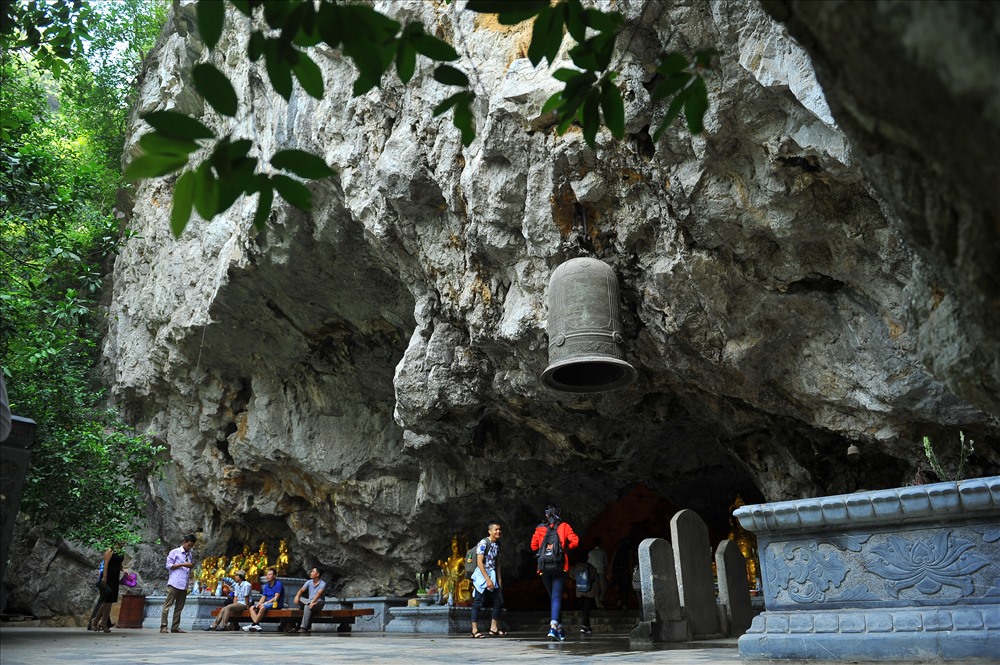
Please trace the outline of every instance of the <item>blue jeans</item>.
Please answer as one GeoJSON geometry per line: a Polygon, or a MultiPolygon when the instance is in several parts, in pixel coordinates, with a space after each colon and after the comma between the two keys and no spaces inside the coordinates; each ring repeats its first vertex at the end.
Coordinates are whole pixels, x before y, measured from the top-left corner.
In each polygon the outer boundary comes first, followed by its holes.
{"type": "Polygon", "coordinates": [[[561,603],[566,574],[562,571],[554,573],[542,573],[542,581],[544,586],[550,597],[550,621],[560,625],[561,603]]]}

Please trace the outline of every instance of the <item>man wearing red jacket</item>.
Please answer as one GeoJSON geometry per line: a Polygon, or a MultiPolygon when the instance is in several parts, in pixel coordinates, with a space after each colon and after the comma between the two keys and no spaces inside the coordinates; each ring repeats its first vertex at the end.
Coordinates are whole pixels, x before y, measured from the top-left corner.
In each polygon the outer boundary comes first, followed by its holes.
{"type": "Polygon", "coordinates": [[[578,546],[579,538],[568,523],[561,521],[559,506],[549,505],[545,511],[545,520],[536,527],[531,540],[531,549],[536,552],[539,562],[538,571],[542,578],[543,584],[550,598],[550,628],[547,636],[552,640],[565,641],[565,632],[560,621],[562,594],[569,565],[567,551],[578,546]],[[558,552],[561,552],[561,564],[547,561],[546,552],[553,552],[555,541],[558,541],[558,552]]]}

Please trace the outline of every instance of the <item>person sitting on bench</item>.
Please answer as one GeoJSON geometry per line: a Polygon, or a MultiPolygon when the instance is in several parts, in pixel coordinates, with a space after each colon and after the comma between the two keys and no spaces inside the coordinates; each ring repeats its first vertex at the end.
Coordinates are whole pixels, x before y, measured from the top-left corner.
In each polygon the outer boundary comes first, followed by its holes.
{"type": "Polygon", "coordinates": [[[233,574],[237,581],[233,581],[228,578],[224,578],[224,581],[231,585],[233,593],[233,602],[223,607],[220,611],[217,617],[206,630],[225,630],[228,626],[231,614],[240,612],[251,606],[250,596],[251,594],[251,587],[250,583],[246,581],[246,572],[243,570],[238,570],[233,574]]]}
{"type": "Polygon", "coordinates": [[[257,603],[249,606],[249,613],[252,624],[243,627],[242,631],[262,631],[259,621],[265,616],[268,609],[281,609],[283,605],[283,584],[277,579],[276,568],[268,567],[266,573],[267,583],[261,587],[261,596],[257,603]]]}
{"type": "Polygon", "coordinates": [[[321,611],[325,603],[324,597],[326,582],[321,580],[321,572],[317,567],[313,567],[309,575],[310,579],[306,581],[294,597],[293,604],[301,607],[303,612],[301,624],[296,632],[303,633],[309,633],[311,624],[311,614],[313,610],[321,611]]]}

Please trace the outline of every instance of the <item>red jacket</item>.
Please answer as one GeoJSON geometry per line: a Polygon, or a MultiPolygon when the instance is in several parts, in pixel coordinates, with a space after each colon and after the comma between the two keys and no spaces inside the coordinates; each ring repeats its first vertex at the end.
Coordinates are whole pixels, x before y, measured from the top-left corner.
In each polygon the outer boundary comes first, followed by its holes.
{"type": "MultiPolygon", "coordinates": [[[[560,521],[556,528],[557,534],[559,538],[561,546],[564,552],[564,572],[569,570],[568,555],[566,552],[570,549],[575,549],[579,543],[579,538],[568,523],[560,521]]],[[[547,531],[547,523],[540,523],[536,528],[533,534],[531,542],[531,549],[537,553],[543,542],[547,531]]]]}

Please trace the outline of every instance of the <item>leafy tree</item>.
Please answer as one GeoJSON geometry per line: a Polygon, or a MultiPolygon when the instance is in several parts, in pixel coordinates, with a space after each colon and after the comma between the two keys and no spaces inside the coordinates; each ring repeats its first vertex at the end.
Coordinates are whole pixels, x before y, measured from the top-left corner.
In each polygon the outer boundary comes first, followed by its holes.
{"type": "MultiPolygon", "coordinates": [[[[13,0],[0,4],[0,48],[5,99],[0,130],[3,140],[3,258],[13,286],[4,296],[3,348],[18,401],[64,429],[42,433],[54,464],[38,467],[25,502],[35,521],[52,524],[67,515],[84,527],[78,538],[102,539],[93,512],[72,512],[85,495],[114,496],[110,486],[80,487],[74,465],[108,464],[103,480],[125,477],[152,463],[158,450],[134,438],[118,439],[96,425],[102,421],[91,409],[100,400],[87,381],[97,330],[93,299],[99,286],[98,260],[114,249],[114,223],[107,215],[111,178],[102,178],[120,149],[122,115],[100,115],[98,104],[121,111],[129,88],[111,67],[94,67],[94,62],[111,62],[127,43],[125,62],[132,63],[145,52],[147,43],[126,33],[134,25],[148,37],[148,26],[135,18],[148,15],[141,0],[121,0],[121,16],[97,13],[87,0],[13,0]],[[72,120],[46,104],[52,84],[39,74],[42,70],[62,79],[62,101],[77,111],[72,120]],[[43,496],[38,491],[66,486],[72,498],[43,496]],[[56,380],[68,387],[59,397],[48,392],[56,380]],[[12,58],[18,50],[32,54],[33,62],[12,58]],[[122,456],[138,459],[136,466],[121,466],[122,456]],[[89,66],[82,65],[89,43],[89,66]]],[[[251,32],[246,55],[251,62],[262,62],[273,89],[288,100],[296,83],[315,99],[325,95],[321,71],[309,53],[320,44],[343,53],[358,69],[352,92],[358,96],[381,84],[392,69],[404,85],[413,78],[418,56],[436,63],[432,75],[439,84],[457,89],[434,109],[435,116],[450,112],[466,147],[475,139],[474,90],[456,49],[415,22],[403,24],[364,5],[334,0],[199,0],[196,8],[200,35],[211,51],[217,46],[227,19],[248,18],[251,32]]],[[[265,224],[276,194],[302,210],[311,208],[311,193],[301,181],[324,178],[335,173],[320,157],[294,149],[261,156],[249,139],[219,134],[200,120],[168,110],[143,116],[153,130],[138,141],[144,153],[132,162],[125,175],[131,180],[177,174],[170,228],[179,236],[194,211],[207,220],[227,210],[240,196],[258,194],[255,225],[265,224]],[[261,158],[282,173],[268,174],[259,169],[261,158]],[[195,154],[208,156],[192,163],[195,154]]],[[[495,14],[503,25],[533,21],[528,57],[535,66],[553,62],[567,34],[574,42],[568,53],[573,64],[552,73],[564,86],[543,107],[555,117],[559,133],[577,123],[591,147],[602,124],[617,138],[625,136],[624,107],[613,60],[626,22],[620,14],[586,7],[581,0],[467,0],[466,11],[495,14]]],[[[690,132],[700,133],[709,98],[703,77],[715,54],[711,49],[688,55],[664,51],[659,58],[651,99],[669,106],[653,137],[657,139],[683,113],[690,132]]],[[[215,112],[231,118],[238,112],[239,98],[225,74],[206,60],[191,71],[196,88],[215,112]]],[[[140,504],[121,498],[130,511],[140,504]]]]}
{"type": "MultiPolygon", "coordinates": [[[[103,326],[98,306],[102,283],[101,265],[116,249],[119,233],[112,209],[116,189],[124,184],[117,161],[108,160],[115,136],[99,134],[79,111],[87,108],[75,61],[58,68],[59,80],[52,78],[46,58],[39,61],[8,48],[0,50],[0,102],[4,111],[0,177],[0,348],[14,412],[32,417],[39,424],[22,506],[27,522],[35,528],[87,545],[106,545],[113,541],[137,539],[136,521],[143,513],[144,503],[140,480],[160,466],[160,449],[146,437],[132,435],[113,415],[103,409],[106,397],[96,379],[97,345],[103,326]]],[[[105,103],[100,110],[107,118],[127,110],[122,102],[113,107],[105,103]]],[[[108,39],[99,23],[92,35],[108,39]]],[[[101,71],[95,64],[91,80],[100,81],[101,71]]]]}
{"type": "MultiPolygon", "coordinates": [[[[322,43],[352,59],[358,70],[352,93],[359,96],[379,85],[393,66],[402,84],[412,80],[417,55],[438,63],[432,75],[439,84],[461,88],[434,108],[434,116],[450,111],[467,147],[474,139],[473,92],[467,74],[448,63],[459,60],[459,54],[451,45],[427,33],[419,21],[403,25],[365,6],[341,3],[336,0],[268,2],[261,0],[198,0],[197,11],[200,34],[210,50],[215,48],[223,31],[228,4],[253,21],[246,56],[253,62],[263,59],[271,85],[286,100],[290,98],[294,79],[311,97],[322,98],[325,93],[320,69],[309,55],[309,48],[322,43]]],[[[466,11],[497,14],[501,24],[514,25],[533,18],[534,22],[528,56],[533,65],[554,61],[567,31],[577,44],[568,52],[576,69],[562,68],[552,74],[566,85],[545,104],[543,111],[556,112],[560,134],[574,123],[582,124],[584,139],[593,147],[602,121],[616,138],[624,137],[624,104],[611,66],[624,18],[618,13],[585,8],[581,0],[518,0],[467,0],[466,11]]],[[[155,129],[139,141],[145,153],[131,163],[125,174],[130,179],[158,177],[186,169],[191,154],[202,147],[201,141],[216,140],[210,156],[182,173],[176,185],[170,223],[175,236],[183,231],[194,209],[206,220],[225,211],[242,195],[259,194],[254,223],[261,227],[268,218],[275,192],[289,203],[307,211],[311,206],[311,192],[288,174],[267,175],[257,171],[258,159],[251,156],[252,142],[228,136],[220,137],[200,121],[175,112],[157,111],[143,117],[155,129]]],[[[673,98],[665,118],[654,134],[656,140],[683,109],[690,131],[700,133],[708,102],[702,72],[709,66],[715,50],[697,52],[692,61],[678,53],[663,53],[657,69],[660,79],[652,92],[655,101],[673,98]]],[[[197,65],[192,72],[196,89],[219,115],[234,117],[238,110],[238,97],[226,76],[208,61],[197,65]]],[[[334,173],[321,159],[298,150],[273,154],[270,165],[303,179],[321,179],[334,173]]]]}
{"type": "MultiPolygon", "coordinates": [[[[198,0],[197,15],[200,34],[211,51],[218,43],[230,8],[252,20],[246,55],[251,62],[263,61],[272,88],[289,100],[295,80],[311,97],[322,98],[325,92],[320,68],[310,56],[310,49],[322,43],[353,61],[358,71],[352,93],[359,96],[379,85],[392,68],[403,84],[412,80],[418,55],[437,63],[433,75],[440,84],[460,88],[433,109],[436,116],[451,111],[466,147],[475,139],[473,92],[468,75],[456,66],[460,56],[452,45],[427,33],[419,21],[403,25],[367,6],[333,0],[198,0]]],[[[301,151],[282,151],[270,157],[270,165],[283,173],[268,175],[260,170],[252,141],[228,135],[220,136],[199,120],[171,111],[158,111],[143,116],[154,130],[139,141],[145,153],[133,161],[125,173],[129,179],[152,178],[182,172],[175,187],[170,227],[177,236],[183,231],[194,211],[207,220],[225,211],[242,195],[259,195],[254,224],[265,224],[276,194],[298,208],[311,208],[311,194],[300,180],[325,178],[334,173],[320,158],[301,151]],[[209,157],[190,165],[192,154],[209,147],[209,157]]],[[[568,52],[575,68],[561,68],[553,74],[565,87],[548,101],[543,110],[556,113],[559,133],[575,123],[582,125],[584,139],[593,147],[602,123],[617,139],[624,136],[624,106],[612,62],[624,22],[621,14],[588,8],[579,0],[467,0],[466,11],[497,14],[500,23],[509,25],[534,20],[528,57],[536,67],[544,60],[552,64],[567,32],[576,44],[568,52]]],[[[667,112],[654,134],[656,140],[683,111],[690,132],[699,133],[709,104],[703,75],[716,52],[708,48],[689,57],[678,53],[662,53],[657,69],[659,77],[651,95],[655,102],[671,100],[667,112]]],[[[238,112],[238,97],[227,77],[208,61],[193,68],[194,86],[217,113],[231,117],[238,112]]],[[[9,12],[3,33],[28,35],[16,43],[38,49],[51,30],[38,35],[38,14],[25,10],[9,12]]],[[[67,47],[59,41],[56,50],[63,53],[67,47]]],[[[86,6],[83,0],[75,0],[74,6],[86,6]]]]}

